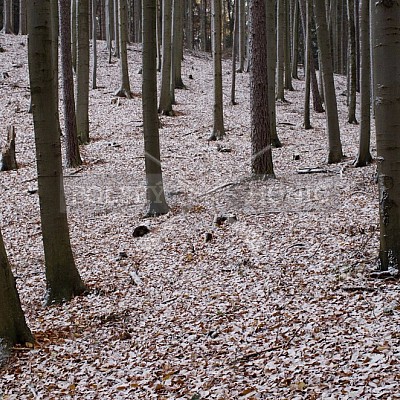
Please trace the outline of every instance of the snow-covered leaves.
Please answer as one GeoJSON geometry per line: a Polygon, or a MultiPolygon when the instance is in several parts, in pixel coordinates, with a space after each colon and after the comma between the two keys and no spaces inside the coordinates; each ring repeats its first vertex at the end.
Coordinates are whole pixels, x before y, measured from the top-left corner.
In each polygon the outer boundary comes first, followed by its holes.
{"type": "MultiPolygon", "coordinates": [[[[0,392],[5,399],[37,398],[126,399],[394,399],[400,391],[400,338],[398,284],[389,280],[371,280],[368,274],[376,265],[379,230],[374,166],[358,169],[350,167],[357,150],[358,127],[346,125],[345,97],[338,97],[342,126],[343,149],[349,158],[339,165],[325,165],[327,150],[323,115],[312,114],[313,130],[302,130],[302,81],[294,81],[296,91],[286,93],[290,103],[278,104],[278,130],[284,147],[273,150],[277,180],[251,181],[247,74],[238,74],[238,106],[230,106],[227,89],[225,101],[226,137],[222,145],[231,152],[219,152],[217,144],[206,143],[212,126],[212,63],[204,54],[186,53],[182,73],[189,90],[177,91],[176,117],[161,117],[162,162],[170,213],[157,219],[142,219],[145,204],[143,151],[140,96],[113,105],[110,100],[119,81],[117,64],[108,65],[106,51],[99,51],[99,90],[91,90],[91,143],[81,149],[86,164],[79,170],[65,170],[65,179],[71,235],[78,268],[91,290],[88,294],[62,306],[42,308],[45,283],[38,204],[36,190],[34,145],[27,87],[27,65],[15,70],[14,60],[26,60],[26,48],[19,37],[0,35],[1,44],[7,51],[0,54],[2,69],[10,77],[0,82],[0,109],[3,126],[14,124],[17,129],[17,159],[21,169],[1,174],[1,225],[26,316],[38,343],[33,350],[20,348],[1,372],[0,392]],[[321,167],[326,173],[299,175],[299,168],[321,167]],[[150,232],[142,237],[133,237],[135,227],[146,224],[150,232]],[[217,215],[236,215],[230,223],[214,224],[217,215]]],[[[140,92],[140,47],[128,47],[132,91],[140,92]]],[[[225,89],[230,85],[230,64],[224,64],[225,89]]],[[[343,91],[346,78],[336,77],[338,93],[343,91]]]]}

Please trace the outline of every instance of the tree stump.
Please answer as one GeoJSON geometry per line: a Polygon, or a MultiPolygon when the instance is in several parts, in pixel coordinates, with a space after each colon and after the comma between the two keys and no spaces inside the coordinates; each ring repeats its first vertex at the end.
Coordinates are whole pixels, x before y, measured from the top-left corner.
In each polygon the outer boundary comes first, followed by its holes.
{"type": "Polygon", "coordinates": [[[15,139],[16,135],[14,126],[7,126],[7,142],[3,148],[2,151],[0,165],[0,171],[7,171],[19,169],[16,161],[15,148],[15,139]]]}

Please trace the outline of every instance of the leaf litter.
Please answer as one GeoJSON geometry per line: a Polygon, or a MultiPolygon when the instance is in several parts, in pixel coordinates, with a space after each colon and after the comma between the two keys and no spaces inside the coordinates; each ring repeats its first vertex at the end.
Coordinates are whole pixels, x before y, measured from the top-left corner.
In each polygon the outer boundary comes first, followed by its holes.
{"type": "MultiPolygon", "coordinates": [[[[219,144],[207,142],[212,125],[212,61],[207,53],[185,52],[182,75],[188,90],[176,90],[176,117],[161,117],[160,139],[166,193],[171,212],[157,219],[144,219],[145,205],[141,97],[112,102],[119,76],[118,63],[108,64],[103,42],[99,47],[98,89],[90,91],[91,144],[81,148],[84,165],[76,170],[64,170],[72,246],[79,269],[91,292],[59,307],[42,308],[45,280],[37,193],[28,193],[36,188],[32,116],[28,114],[29,100],[26,46],[26,38],[0,34],[2,71],[9,75],[0,81],[1,125],[16,125],[18,171],[2,173],[1,227],[28,323],[37,339],[34,349],[17,348],[1,372],[0,393],[4,399],[45,399],[49,398],[94,399],[112,398],[119,399],[397,399],[400,392],[400,338],[398,284],[388,279],[370,279],[369,273],[377,267],[379,228],[375,164],[358,170],[351,165],[357,153],[358,127],[346,123],[345,97],[338,96],[343,146],[347,158],[340,164],[326,165],[327,150],[324,115],[312,113],[313,130],[302,129],[303,81],[294,80],[295,91],[286,93],[289,103],[277,104],[278,132],[284,147],[272,150],[277,180],[254,181],[250,180],[250,144],[248,74],[237,75],[237,106],[229,105],[230,63],[224,60],[224,112],[227,137],[219,144]],[[150,233],[134,238],[135,227],[146,225],[150,233]],[[322,169],[324,173],[298,175],[297,170],[322,169]],[[228,215],[234,217],[216,224],[216,218],[228,215]],[[15,59],[22,65],[17,69],[12,66],[15,59]]],[[[141,91],[140,46],[133,44],[129,53],[131,87],[134,92],[141,91]]],[[[336,76],[337,93],[345,90],[346,77],[336,76]]]]}

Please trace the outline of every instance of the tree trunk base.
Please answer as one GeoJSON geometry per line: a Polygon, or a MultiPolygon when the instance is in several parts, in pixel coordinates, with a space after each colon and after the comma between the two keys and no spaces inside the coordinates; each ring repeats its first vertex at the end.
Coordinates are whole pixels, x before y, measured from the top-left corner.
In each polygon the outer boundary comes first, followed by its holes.
{"type": "Polygon", "coordinates": [[[132,92],[128,89],[124,88],[120,88],[120,89],[116,91],[114,95],[118,97],[123,97],[128,99],[132,99],[133,97],[133,96],[132,92]]]}
{"type": "Polygon", "coordinates": [[[282,146],[282,144],[279,139],[277,135],[276,137],[271,138],[271,146],[275,148],[281,148],[282,146]]]}
{"type": "Polygon", "coordinates": [[[16,161],[15,148],[15,141],[16,135],[14,126],[7,126],[7,142],[2,151],[1,159],[0,164],[0,170],[3,171],[17,170],[18,166],[16,161]]]}
{"type": "Polygon", "coordinates": [[[371,164],[373,160],[373,159],[370,153],[368,151],[368,154],[364,156],[359,155],[353,164],[356,167],[363,167],[371,164]]]}
{"type": "Polygon", "coordinates": [[[343,157],[343,156],[342,152],[336,152],[330,151],[329,153],[328,160],[328,164],[338,163],[342,161],[343,157]]]}
{"type": "Polygon", "coordinates": [[[59,290],[54,290],[48,287],[47,289],[44,301],[44,306],[50,306],[56,304],[62,304],[69,301],[73,298],[77,296],[82,295],[87,291],[87,288],[83,282],[79,278],[79,282],[71,287],[67,288],[63,287],[59,290]]]}
{"type": "Polygon", "coordinates": [[[149,206],[148,210],[145,215],[145,218],[149,218],[156,217],[167,214],[169,212],[169,208],[167,204],[162,202],[160,203],[153,203],[149,204],[149,206]]]}

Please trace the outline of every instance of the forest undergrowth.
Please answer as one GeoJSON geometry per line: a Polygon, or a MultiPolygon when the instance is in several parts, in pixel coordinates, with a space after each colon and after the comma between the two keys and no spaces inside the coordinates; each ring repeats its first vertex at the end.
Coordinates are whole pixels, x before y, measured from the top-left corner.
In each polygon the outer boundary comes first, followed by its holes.
{"type": "Polygon", "coordinates": [[[295,91],[285,93],[287,102],[277,104],[278,133],[284,147],[272,150],[276,179],[258,182],[250,179],[250,135],[248,73],[237,74],[237,106],[230,105],[231,61],[223,62],[225,139],[217,142],[207,142],[212,128],[213,81],[211,56],[198,52],[185,53],[182,74],[187,90],[176,90],[175,117],[161,116],[161,149],[166,195],[171,211],[160,218],[145,219],[145,187],[141,100],[141,46],[129,45],[128,55],[132,90],[137,94],[132,100],[114,98],[120,80],[118,61],[108,64],[104,42],[99,42],[98,89],[90,91],[90,144],[81,148],[84,165],[77,169],[65,169],[65,186],[72,243],[78,269],[91,291],[62,306],[43,307],[45,288],[44,262],[39,215],[32,115],[27,113],[30,103],[26,38],[0,34],[0,43],[6,52],[0,53],[0,93],[1,139],[4,144],[7,124],[16,126],[18,172],[1,172],[1,227],[24,310],[37,343],[33,349],[18,347],[0,373],[0,398],[10,399],[400,399],[400,341],[398,283],[385,279],[371,279],[370,274],[377,266],[379,229],[378,220],[378,197],[374,165],[357,169],[351,165],[357,154],[359,126],[347,124],[346,77],[335,77],[343,147],[346,158],[339,164],[327,165],[327,143],[324,114],[312,114],[313,130],[302,129],[303,79],[293,81],[295,91]],[[151,232],[142,237],[133,237],[134,228],[140,225],[147,225],[151,232]],[[320,168],[320,173],[299,174],[307,168],[320,168]]]}

